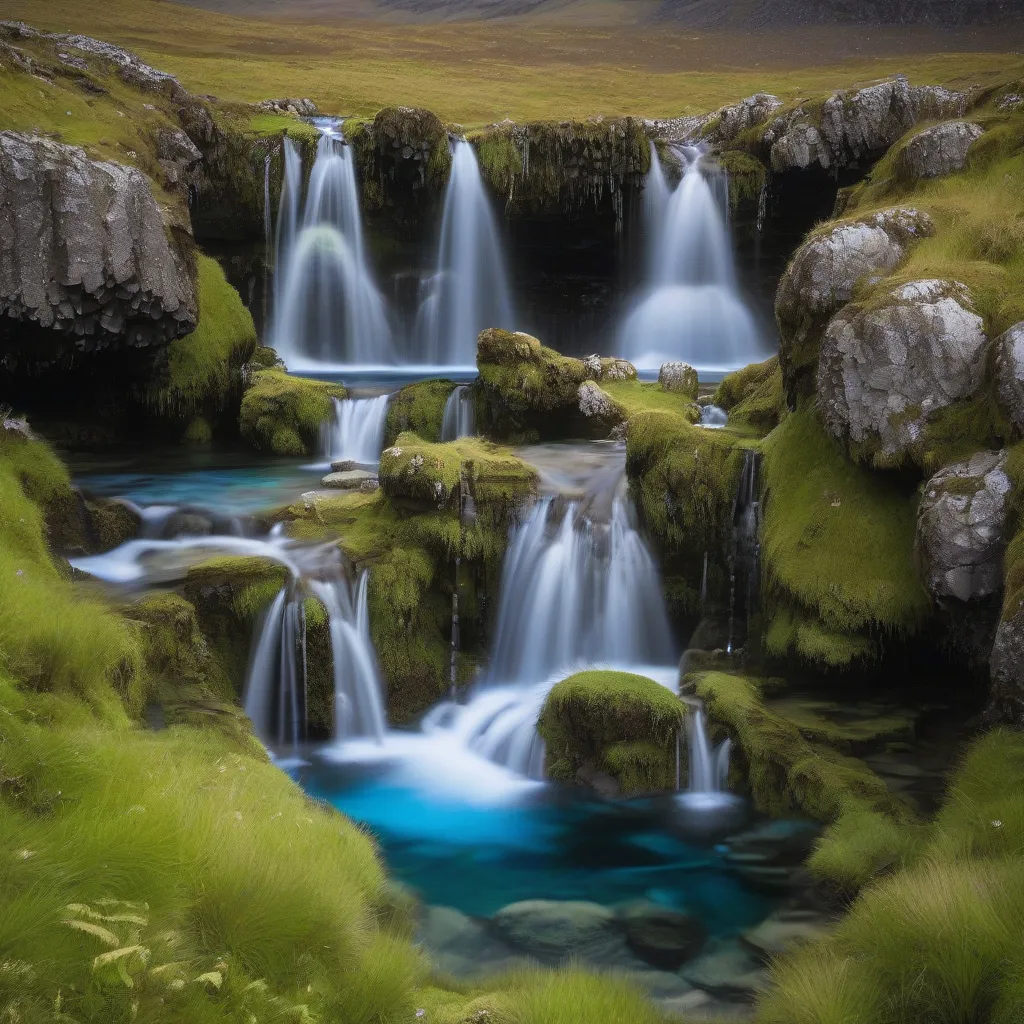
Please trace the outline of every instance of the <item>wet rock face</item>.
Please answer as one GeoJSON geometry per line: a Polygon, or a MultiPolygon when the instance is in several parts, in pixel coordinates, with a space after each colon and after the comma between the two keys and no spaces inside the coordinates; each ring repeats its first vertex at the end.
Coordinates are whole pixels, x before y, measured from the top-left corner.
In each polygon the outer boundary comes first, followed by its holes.
{"type": "Polygon", "coordinates": [[[986,717],[992,722],[1009,724],[1018,728],[1024,726],[1024,609],[1018,609],[1007,616],[1005,609],[1004,616],[998,624],[989,661],[991,680],[990,700],[986,717]]]}
{"type": "MultiPolygon", "coordinates": [[[[168,240],[161,214],[142,172],[119,164],[89,161],[83,150],[47,139],[4,131],[0,135],[0,309],[6,317],[54,330],[53,344],[25,353],[32,360],[43,364],[59,360],[73,350],[88,351],[111,346],[141,347],[165,344],[197,327],[197,303],[194,287],[182,257],[168,240]]],[[[9,350],[14,336],[25,345],[21,331],[10,333],[4,341],[9,350]]]]}
{"type": "Polygon", "coordinates": [[[995,341],[997,385],[1000,403],[1018,433],[1024,434],[1024,321],[1012,327],[995,341]]]}
{"type": "Polygon", "coordinates": [[[649,121],[648,126],[652,133],[670,142],[684,142],[701,140],[717,145],[725,145],[736,139],[741,133],[764,123],[783,105],[781,100],[772,94],[758,93],[733,104],[721,107],[717,112],[701,115],[649,121]]]}
{"type": "Polygon", "coordinates": [[[880,303],[850,305],[834,316],[822,339],[817,378],[818,402],[828,432],[856,458],[869,459],[879,466],[895,466],[914,458],[914,450],[930,414],[959,400],[973,396],[981,385],[984,372],[983,352],[987,342],[981,317],[975,313],[967,287],[955,281],[924,280],[908,283],[889,293],[880,303]]]}
{"type": "Polygon", "coordinates": [[[950,121],[929,128],[912,137],[899,155],[899,166],[902,173],[913,180],[937,177],[963,170],[966,165],[970,147],[984,132],[979,125],[964,121],[950,121]]]}
{"type": "Polygon", "coordinates": [[[839,224],[827,233],[811,238],[798,249],[777,289],[775,313],[781,340],[780,358],[787,390],[792,398],[810,385],[809,377],[816,367],[819,342],[829,320],[836,311],[851,300],[858,284],[876,282],[899,265],[913,241],[932,234],[934,226],[927,214],[911,208],[893,208],[859,219],[839,224]]]}
{"type": "Polygon", "coordinates": [[[965,602],[997,594],[1001,588],[1007,502],[1011,484],[1006,472],[1006,452],[979,452],[969,460],[943,468],[927,481],[918,516],[916,545],[917,554],[929,593],[938,600],[953,598],[965,602]]]}
{"type": "Polygon", "coordinates": [[[825,100],[818,112],[802,107],[776,119],[765,133],[763,142],[770,147],[772,167],[778,172],[815,165],[824,169],[860,166],[882,154],[920,120],[961,116],[968,100],[967,95],[935,86],[911,87],[905,78],[897,78],[852,92],[838,92],[825,100]]]}

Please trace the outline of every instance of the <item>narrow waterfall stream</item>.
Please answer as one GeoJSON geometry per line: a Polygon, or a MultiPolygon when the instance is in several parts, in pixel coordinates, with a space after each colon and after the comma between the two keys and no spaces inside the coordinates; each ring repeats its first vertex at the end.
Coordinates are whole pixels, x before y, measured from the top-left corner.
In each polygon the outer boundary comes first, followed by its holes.
{"type": "Polygon", "coordinates": [[[456,139],[452,146],[452,166],[446,192],[436,268],[433,275],[426,281],[416,327],[417,361],[439,365],[475,365],[477,335],[488,326],[515,330],[515,315],[497,226],[473,148],[465,139],[456,139]]]}
{"type": "Polygon", "coordinates": [[[333,420],[325,424],[322,446],[328,462],[342,460],[354,462],[362,466],[377,465],[383,446],[389,396],[382,395],[376,397],[333,400],[333,420]]]}
{"type": "Polygon", "coordinates": [[[728,179],[723,171],[705,159],[700,149],[680,149],[675,152],[683,168],[678,186],[671,188],[654,146],[644,196],[648,246],[644,283],[620,329],[618,352],[642,369],[656,369],[665,361],[684,360],[702,373],[723,373],[766,358],[771,354],[746,303],[739,292],[728,225],[728,179]]]}
{"type": "Polygon", "coordinates": [[[448,398],[445,405],[442,424],[441,441],[446,442],[473,435],[475,431],[473,402],[471,390],[468,385],[458,385],[448,398]]]}

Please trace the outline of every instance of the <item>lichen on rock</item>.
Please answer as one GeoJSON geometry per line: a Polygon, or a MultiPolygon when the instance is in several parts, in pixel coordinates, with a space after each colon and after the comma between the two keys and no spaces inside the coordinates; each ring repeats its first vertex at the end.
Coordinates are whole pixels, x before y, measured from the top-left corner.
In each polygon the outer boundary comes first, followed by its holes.
{"type": "Polygon", "coordinates": [[[663,390],[675,392],[686,395],[693,400],[697,398],[699,387],[698,375],[695,369],[685,362],[678,361],[663,363],[659,370],[658,381],[663,390]]]}
{"type": "Polygon", "coordinates": [[[963,170],[967,164],[969,152],[973,144],[983,133],[981,126],[967,121],[957,120],[935,125],[911,136],[900,149],[896,162],[898,172],[906,179],[913,181],[937,177],[963,170]]]}

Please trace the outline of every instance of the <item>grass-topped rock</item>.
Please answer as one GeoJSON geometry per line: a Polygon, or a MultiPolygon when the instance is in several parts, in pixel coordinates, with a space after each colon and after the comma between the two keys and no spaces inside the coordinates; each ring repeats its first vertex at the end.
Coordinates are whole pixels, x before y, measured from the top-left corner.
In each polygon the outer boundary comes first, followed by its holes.
{"type": "Polygon", "coordinates": [[[583,781],[601,785],[600,775],[606,776],[623,795],[675,788],[675,737],[684,724],[686,707],[672,691],[644,676],[607,670],[592,670],[575,674],[555,685],[547,697],[537,727],[547,746],[547,774],[552,778],[570,782],[583,781]]]}
{"type": "Polygon", "coordinates": [[[341,385],[293,376],[281,369],[269,368],[255,371],[242,400],[239,424],[241,437],[256,449],[282,455],[310,455],[316,450],[323,424],[332,417],[332,400],[346,398],[346,391],[341,385]]]}
{"type": "Polygon", "coordinates": [[[424,441],[440,443],[446,403],[456,386],[451,380],[431,379],[405,386],[393,394],[389,399],[386,417],[384,443],[389,447],[401,433],[408,431],[415,433],[424,441]]]}
{"type": "Polygon", "coordinates": [[[779,358],[773,357],[763,362],[751,364],[724,377],[713,394],[712,403],[728,412],[730,429],[747,430],[759,435],[767,434],[777,425],[787,410],[783,379],[779,358]]]}

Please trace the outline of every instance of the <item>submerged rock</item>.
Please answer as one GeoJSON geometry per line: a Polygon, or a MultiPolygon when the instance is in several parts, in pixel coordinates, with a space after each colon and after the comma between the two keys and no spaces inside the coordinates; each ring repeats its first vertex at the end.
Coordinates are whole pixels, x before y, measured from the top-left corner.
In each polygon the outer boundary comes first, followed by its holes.
{"type": "Polygon", "coordinates": [[[642,958],[655,966],[667,970],[674,970],[697,954],[704,945],[707,933],[703,923],[691,915],[645,901],[626,906],[619,915],[629,946],[642,958]]]}
{"type": "Polygon", "coordinates": [[[698,375],[695,369],[687,363],[679,361],[663,363],[659,370],[658,381],[663,390],[683,394],[696,401],[699,389],[698,375]]]}
{"type": "Polygon", "coordinates": [[[898,157],[898,167],[902,174],[913,179],[933,178],[963,170],[966,165],[970,147],[983,133],[983,129],[977,124],[959,120],[946,122],[926,129],[912,137],[901,150],[898,157]]]}
{"type": "Polygon", "coordinates": [[[528,900],[509,905],[501,909],[492,919],[492,926],[498,935],[516,947],[544,961],[558,961],[571,955],[584,958],[604,951],[607,946],[618,941],[615,914],[600,904],[581,901],[528,900]]]}
{"type": "Polygon", "coordinates": [[[851,300],[858,285],[877,282],[899,265],[914,242],[933,233],[934,225],[927,213],[906,207],[897,207],[835,225],[829,230],[811,237],[797,251],[780,281],[776,296],[775,313],[780,335],[780,360],[787,389],[792,396],[810,386],[808,375],[816,368],[820,339],[830,319],[836,311],[851,300]]]}
{"type": "Polygon", "coordinates": [[[1002,587],[1002,557],[1005,546],[1004,528],[1011,484],[1006,472],[1006,453],[982,451],[963,462],[946,467],[931,477],[925,486],[918,517],[916,546],[928,590],[935,599],[955,598],[961,601],[975,600],[997,593],[1002,587]]]}
{"type": "Polygon", "coordinates": [[[976,394],[984,378],[983,352],[987,343],[982,319],[975,311],[967,286],[953,281],[923,280],[901,285],[879,300],[847,306],[832,319],[822,341],[817,378],[818,402],[827,431],[854,456],[879,466],[896,466],[916,457],[915,451],[929,417],[938,410],[976,394]]]}
{"type": "Polygon", "coordinates": [[[197,328],[197,297],[183,257],[168,240],[164,221],[144,175],[134,167],[90,160],[82,149],[11,131],[0,133],[0,310],[8,318],[4,342],[26,348],[25,356],[38,365],[69,358],[72,352],[115,346],[141,347],[164,344],[197,328]],[[41,337],[12,327],[11,321],[27,322],[54,332],[41,337]]]}
{"type": "Polygon", "coordinates": [[[694,986],[720,998],[752,1001],[767,985],[767,973],[760,961],[737,942],[732,940],[716,940],[702,955],[685,966],[680,972],[684,979],[694,986]]]}
{"type": "Polygon", "coordinates": [[[1003,409],[1018,434],[1024,434],[1024,321],[1011,327],[994,342],[996,369],[996,377],[999,399],[1003,409]]]}
{"type": "Polygon", "coordinates": [[[828,935],[836,924],[832,919],[813,910],[796,908],[781,908],[755,927],[742,932],[741,942],[766,963],[799,945],[819,940],[828,935]]]}

